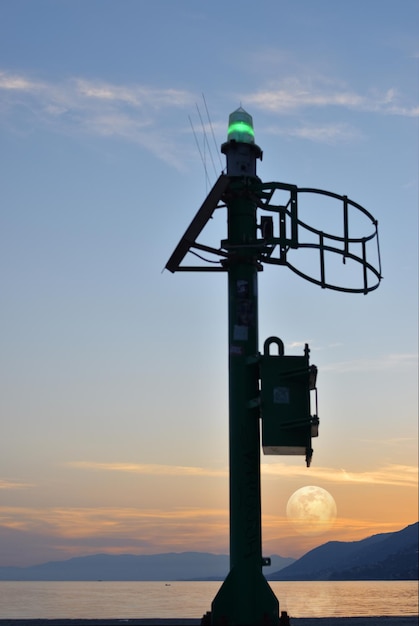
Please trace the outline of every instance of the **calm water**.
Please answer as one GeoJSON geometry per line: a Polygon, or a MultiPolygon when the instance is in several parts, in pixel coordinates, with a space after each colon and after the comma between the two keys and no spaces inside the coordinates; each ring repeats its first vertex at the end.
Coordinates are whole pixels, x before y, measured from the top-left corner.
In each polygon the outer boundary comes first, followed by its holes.
{"type": "MultiPolygon", "coordinates": [[[[215,582],[173,582],[169,584],[162,582],[22,582],[0,581],[0,618],[6,619],[21,618],[73,618],[166,618],[200,618],[207,611],[221,583],[215,582]]],[[[295,617],[383,616],[390,615],[418,615],[418,581],[398,582],[384,582],[358,581],[354,582],[274,582],[270,583],[280,602],[280,608],[295,617]]]]}

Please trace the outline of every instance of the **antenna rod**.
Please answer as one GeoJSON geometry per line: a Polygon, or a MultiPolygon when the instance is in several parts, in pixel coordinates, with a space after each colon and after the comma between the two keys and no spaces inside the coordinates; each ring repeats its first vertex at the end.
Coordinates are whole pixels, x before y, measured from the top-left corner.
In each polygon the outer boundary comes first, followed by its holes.
{"type": "Polygon", "coordinates": [[[200,155],[201,161],[203,165],[206,178],[207,185],[210,186],[210,181],[206,165],[205,160],[204,158],[198,142],[194,127],[190,116],[188,116],[189,120],[193,133],[198,150],[198,151],[200,155]]]}

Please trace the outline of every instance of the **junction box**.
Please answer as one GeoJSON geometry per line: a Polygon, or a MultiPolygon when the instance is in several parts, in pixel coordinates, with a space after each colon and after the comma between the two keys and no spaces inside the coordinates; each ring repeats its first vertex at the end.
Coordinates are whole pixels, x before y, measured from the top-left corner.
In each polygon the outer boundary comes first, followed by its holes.
{"type": "Polygon", "coordinates": [[[259,367],[261,386],[260,394],[262,427],[262,444],[263,452],[268,455],[305,455],[308,467],[312,456],[311,438],[318,436],[317,395],[316,383],[317,369],[314,365],[309,366],[309,349],[306,343],[303,356],[285,356],[283,343],[279,338],[271,337],[264,343],[264,354],[260,356],[259,367]],[[311,416],[311,392],[315,393],[315,414],[311,416]],[[270,355],[270,346],[275,343],[278,348],[278,354],[270,355]]]}

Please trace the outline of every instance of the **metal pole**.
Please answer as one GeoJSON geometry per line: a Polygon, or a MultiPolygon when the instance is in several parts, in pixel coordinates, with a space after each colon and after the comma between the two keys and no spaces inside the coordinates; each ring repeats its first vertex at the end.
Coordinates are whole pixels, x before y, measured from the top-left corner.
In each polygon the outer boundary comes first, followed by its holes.
{"type": "Polygon", "coordinates": [[[230,572],[212,604],[211,624],[248,625],[279,623],[279,603],[262,573],[260,458],[259,390],[257,356],[258,352],[258,271],[256,231],[256,204],[250,193],[249,185],[256,177],[256,159],[262,155],[260,148],[252,143],[230,141],[221,148],[227,154],[227,174],[232,177],[226,196],[228,220],[228,239],[224,246],[231,252],[227,262],[228,276],[229,354],[229,455],[230,483],[230,572]]]}
{"type": "MultiPolygon", "coordinates": [[[[258,311],[257,288],[257,267],[251,248],[239,249],[228,267],[229,327],[229,426],[230,478],[230,567],[255,568],[261,571],[262,561],[261,534],[260,460],[259,409],[253,404],[258,397],[258,374],[255,359],[258,349],[258,311]]],[[[249,246],[255,240],[255,207],[252,202],[239,196],[230,201],[228,207],[229,235],[229,245],[249,246]]],[[[244,187],[240,181],[238,189],[244,187]]]]}

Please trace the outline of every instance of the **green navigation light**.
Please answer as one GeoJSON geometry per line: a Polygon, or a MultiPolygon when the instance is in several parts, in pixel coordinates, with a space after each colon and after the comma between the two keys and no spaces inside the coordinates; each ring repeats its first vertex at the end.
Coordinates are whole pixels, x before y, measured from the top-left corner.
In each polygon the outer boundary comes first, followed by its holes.
{"type": "Polygon", "coordinates": [[[228,141],[234,140],[240,142],[254,144],[254,133],[252,116],[245,111],[242,107],[241,107],[229,115],[228,137],[228,141]]]}

